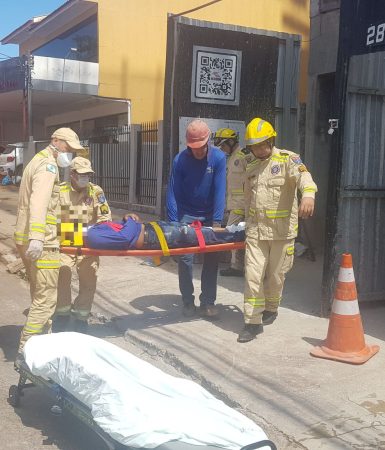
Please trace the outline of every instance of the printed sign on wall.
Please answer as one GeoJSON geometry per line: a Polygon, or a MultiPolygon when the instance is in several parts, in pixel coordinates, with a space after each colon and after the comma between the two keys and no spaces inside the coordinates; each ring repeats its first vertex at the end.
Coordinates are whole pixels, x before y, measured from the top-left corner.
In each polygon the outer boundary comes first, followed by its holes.
{"type": "MultiPolygon", "coordinates": [[[[232,129],[238,133],[239,142],[242,149],[244,146],[245,122],[241,121],[229,119],[205,118],[200,118],[206,122],[213,134],[220,128],[228,128],[232,129]]],[[[192,120],[197,119],[194,117],[179,117],[179,152],[184,150],[186,147],[186,130],[188,125],[192,120]]]]}
{"type": "Polygon", "coordinates": [[[242,51],[221,49],[207,47],[193,46],[193,60],[192,73],[191,96],[191,101],[198,103],[208,103],[230,105],[239,105],[239,98],[242,51]]]}

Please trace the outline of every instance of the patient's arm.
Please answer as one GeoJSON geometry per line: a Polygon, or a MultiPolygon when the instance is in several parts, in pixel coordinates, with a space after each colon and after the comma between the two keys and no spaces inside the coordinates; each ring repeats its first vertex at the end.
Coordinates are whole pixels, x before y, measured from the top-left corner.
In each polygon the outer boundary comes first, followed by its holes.
{"type": "Polygon", "coordinates": [[[125,214],[123,218],[123,222],[125,222],[130,218],[137,222],[141,222],[140,218],[137,214],[133,213],[127,213],[129,214],[125,214]]]}

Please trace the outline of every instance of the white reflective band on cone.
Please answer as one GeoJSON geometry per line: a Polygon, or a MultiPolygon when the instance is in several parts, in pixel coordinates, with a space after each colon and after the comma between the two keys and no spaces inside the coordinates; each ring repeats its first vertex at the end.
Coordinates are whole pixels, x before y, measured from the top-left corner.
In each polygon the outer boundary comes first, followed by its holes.
{"type": "Polygon", "coordinates": [[[339,272],[338,281],[345,282],[353,282],[355,281],[353,268],[345,268],[341,267],[339,272]]]}
{"type": "Polygon", "coordinates": [[[356,315],[360,313],[359,310],[358,301],[356,300],[343,301],[335,299],[334,300],[332,310],[333,313],[341,315],[356,315]]]}

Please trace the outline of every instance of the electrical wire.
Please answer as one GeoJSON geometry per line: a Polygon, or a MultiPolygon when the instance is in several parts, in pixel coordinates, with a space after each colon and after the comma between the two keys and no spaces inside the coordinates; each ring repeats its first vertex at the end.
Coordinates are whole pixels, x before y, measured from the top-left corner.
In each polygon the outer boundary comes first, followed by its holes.
{"type": "Polygon", "coordinates": [[[170,16],[171,18],[176,17],[193,12],[204,8],[212,5],[221,1],[223,0],[214,0],[209,2],[194,8],[189,10],[187,10],[177,14],[171,14],[170,16]]]}

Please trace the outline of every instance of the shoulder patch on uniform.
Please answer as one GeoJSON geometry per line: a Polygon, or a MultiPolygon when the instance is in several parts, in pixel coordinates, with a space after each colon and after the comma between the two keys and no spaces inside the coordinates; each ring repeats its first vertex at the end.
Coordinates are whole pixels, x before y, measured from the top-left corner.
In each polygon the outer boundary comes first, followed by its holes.
{"type": "Polygon", "coordinates": [[[109,209],[107,205],[106,204],[102,204],[101,206],[100,204],[100,211],[102,215],[107,215],[109,213],[109,209]]]}
{"type": "Polygon", "coordinates": [[[57,169],[55,165],[49,163],[49,164],[46,165],[46,170],[54,174],[55,174],[57,173],[57,169]]]}
{"type": "Polygon", "coordinates": [[[271,168],[271,174],[275,175],[279,173],[281,169],[280,170],[280,165],[272,165],[271,168]]]}
{"type": "Polygon", "coordinates": [[[301,165],[302,163],[302,161],[299,155],[293,155],[292,157],[291,155],[291,160],[296,164],[301,165]]]}
{"type": "Polygon", "coordinates": [[[106,199],[103,193],[99,193],[97,196],[98,201],[101,203],[105,203],[106,201],[106,199]]]}
{"type": "Polygon", "coordinates": [[[239,159],[236,159],[233,164],[235,165],[233,166],[238,166],[240,162],[239,159]]]}
{"type": "Polygon", "coordinates": [[[308,171],[305,165],[304,164],[300,164],[298,167],[298,171],[301,172],[308,172],[308,171]]]}

